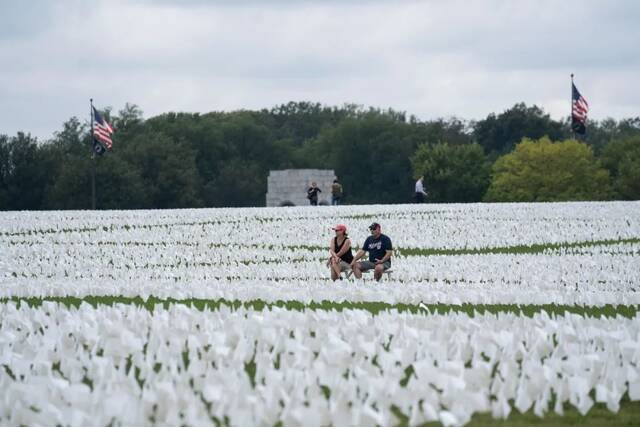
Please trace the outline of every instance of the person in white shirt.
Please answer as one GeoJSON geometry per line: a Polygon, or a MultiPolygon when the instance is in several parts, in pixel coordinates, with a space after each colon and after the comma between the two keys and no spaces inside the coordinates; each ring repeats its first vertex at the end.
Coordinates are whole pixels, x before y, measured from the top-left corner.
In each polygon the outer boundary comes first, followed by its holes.
{"type": "Polygon", "coordinates": [[[420,176],[415,185],[415,202],[418,203],[424,203],[425,197],[429,194],[424,190],[423,181],[424,177],[420,176]]]}

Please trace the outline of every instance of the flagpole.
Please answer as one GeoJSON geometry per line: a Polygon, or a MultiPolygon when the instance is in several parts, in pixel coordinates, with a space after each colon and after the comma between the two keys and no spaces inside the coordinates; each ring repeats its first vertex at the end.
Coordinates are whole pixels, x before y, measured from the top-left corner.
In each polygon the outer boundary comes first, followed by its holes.
{"type": "Polygon", "coordinates": [[[92,210],[96,210],[96,189],[95,185],[96,167],[96,156],[93,144],[94,144],[94,127],[93,123],[94,119],[93,109],[92,98],[90,98],[90,102],[91,112],[90,111],[91,119],[91,140],[90,144],[91,152],[91,164],[92,162],[91,171],[91,190],[92,206],[92,210]]]}

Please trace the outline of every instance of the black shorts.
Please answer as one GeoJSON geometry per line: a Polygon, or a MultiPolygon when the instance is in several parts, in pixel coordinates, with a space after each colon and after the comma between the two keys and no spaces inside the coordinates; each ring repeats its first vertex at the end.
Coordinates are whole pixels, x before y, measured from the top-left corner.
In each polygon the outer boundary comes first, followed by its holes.
{"type": "MultiPolygon", "coordinates": [[[[375,268],[376,264],[374,262],[368,261],[361,261],[360,263],[359,261],[361,271],[367,271],[375,268]]],[[[385,271],[388,270],[391,266],[391,262],[392,261],[388,260],[382,264],[385,271]]]]}

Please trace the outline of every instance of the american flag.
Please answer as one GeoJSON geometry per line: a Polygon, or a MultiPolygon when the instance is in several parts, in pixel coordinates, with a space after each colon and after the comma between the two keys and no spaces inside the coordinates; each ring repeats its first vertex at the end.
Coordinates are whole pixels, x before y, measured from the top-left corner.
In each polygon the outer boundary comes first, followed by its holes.
{"type": "Polygon", "coordinates": [[[575,132],[580,134],[584,134],[586,130],[585,124],[589,107],[587,102],[577,89],[575,85],[572,82],[572,128],[575,132]]]}
{"type": "Polygon", "coordinates": [[[112,146],[112,142],[111,137],[114,131],[110,125],[102,116],[94,106],[93,109],[94,119],[93,130],[94,138],[98,141],[103,144],[106,149],[111,150],[112,146]]]}

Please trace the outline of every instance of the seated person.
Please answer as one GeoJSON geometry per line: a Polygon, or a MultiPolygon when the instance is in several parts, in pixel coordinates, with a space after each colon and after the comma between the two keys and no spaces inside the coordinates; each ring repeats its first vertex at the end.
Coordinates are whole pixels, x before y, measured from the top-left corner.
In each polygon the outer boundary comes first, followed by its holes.
{"type": "Polygon", "coordinates": [[[362,248],[356,254],[351,264],[355,277],[359,279],[362,277],[362,272],[367,270],[374,269],[374,278],[378,281],[381,279],[383,272],[391,267],[391,257],[393,254],[391,239],[387,236],[381,233],[381,225],[375,222],[368,227],[371,233],[365,241],[362,248]],[[365,252],[369,252],[369,261],[358,262],[358,260],[364,256],[365,252]]]}
{"type": "Polygon", "coordinates": [[[339,224],[333,228],[336,234],[330,241],[329,251],[331,256],[328,263],[331,269],[331,279],[334,281],[338,279],[342,281],[341,273],[350,269],[353,258],[351,247],[351,242],[347,234],[346,226],[342,224],[339,224]]]}

